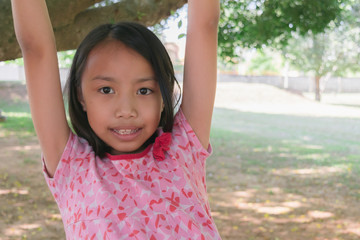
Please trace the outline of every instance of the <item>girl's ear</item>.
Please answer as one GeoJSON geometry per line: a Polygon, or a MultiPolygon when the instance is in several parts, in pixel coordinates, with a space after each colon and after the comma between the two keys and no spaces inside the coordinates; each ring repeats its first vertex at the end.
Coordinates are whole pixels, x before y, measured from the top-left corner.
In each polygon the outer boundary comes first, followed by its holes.
{"type": "Polygon", "coordinates": [[[77,89],[78,100],[82,106],[84,112],[86,112],[86,106],[85,102],[83,98],[82,92],[80,88],[77,89]]]}

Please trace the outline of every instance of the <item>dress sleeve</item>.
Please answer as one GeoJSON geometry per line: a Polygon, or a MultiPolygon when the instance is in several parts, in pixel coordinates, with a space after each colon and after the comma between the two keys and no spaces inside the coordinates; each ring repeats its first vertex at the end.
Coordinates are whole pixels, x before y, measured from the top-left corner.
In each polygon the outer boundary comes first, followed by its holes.
{"type": "Polygon", "coordinates": [[[84,155],[88,152],[88,148],[90,148],[83,139],[79,138],[78,136],[71,132],[63,153],[56,169],[55,173],[53,177],[49,177],[44,161],[44,157],[42,155],[43,168],[43,172],[47,183],[55,199],[58,203],[64,193],[71,187],[70,183],[73,178],[76,177],[76,173],[80,163],[77,159],[84,159],[84,155]]]}
{"type": "Polygon", "coordinates": [[[202,194],[206,195],[205,170],[205,164],[206,160],[212,153],[212,148],[210,143],[207,149],[204,148],[191,127],[181,109],[181,107],[175,117],[174,125],[172,133],[172,151],[175,158],[183,169],[186,176],[190,181],[202,194]]]}
{"type": "Polygon", "coordinates": [[[184,142],[189,142],[190,146],[194,151],[195,152],[199,152],[199,158],[201,159],[205,159],[211,155],[212,153],[212,147],[210,143],[207,149],[204,148],[190,125],[187,120],[180,107],[178,112],[176,113],[174,123],[174,127],[173,131],[175,132],[176,137],[177,137],[181,135],[187,139],[181,139],[186,141],[184,142]]]}

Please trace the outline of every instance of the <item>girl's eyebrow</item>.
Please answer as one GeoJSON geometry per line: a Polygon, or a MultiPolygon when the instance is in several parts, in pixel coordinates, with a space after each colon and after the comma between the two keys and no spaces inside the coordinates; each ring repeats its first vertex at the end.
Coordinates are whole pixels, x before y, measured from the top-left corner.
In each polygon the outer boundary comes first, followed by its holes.
{"type": "Polygon", "coordinates": [[[101,80],[108,81],[112,82],[116,80],[114,78],[100,75],[94,77],[90,80],[101,80]]]}
{"type": "Polygon", "coordinates": [[[153,76],[149,77],[146,77],[137,79],[136,82],[138,83],[150,81],[156,81],[155,78],[156,77],[151,77],[153,76]]]}

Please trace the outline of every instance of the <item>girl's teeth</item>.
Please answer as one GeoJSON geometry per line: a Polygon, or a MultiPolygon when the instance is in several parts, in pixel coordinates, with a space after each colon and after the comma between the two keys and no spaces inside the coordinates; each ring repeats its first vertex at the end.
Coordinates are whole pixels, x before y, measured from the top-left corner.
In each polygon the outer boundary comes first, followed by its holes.
{"type": "Polygon", "coordinates": [[[113,130],[119,134],[124,135],[132,134],[138,131],[138,129],[130,130],[132,129],[125,129],[117,130],[115,129],[113,130]]]}

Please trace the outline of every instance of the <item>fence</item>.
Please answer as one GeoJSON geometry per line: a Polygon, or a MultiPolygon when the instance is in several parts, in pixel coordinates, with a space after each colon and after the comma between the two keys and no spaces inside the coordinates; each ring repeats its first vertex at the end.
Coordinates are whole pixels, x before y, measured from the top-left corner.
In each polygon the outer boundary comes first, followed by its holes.
{"type": "MultiPolygon", "coordinates": [[[[315,88],[315,80],[311,77],[290,77],[286,78],[281,76],[250,76],[228,75],[219,75],[219,81],[224,82],[234,82],[255,83],[259,83],[271,85],[281,88],[284,88],[296,91],[303,92],[313,92],[315,88]]],[[[321,81],[321,88],[323,92],[339,92],[347,93],[360,92],[360,78],[345,78],[335,77],[321,81]]]]}
{"type": "MultiPolygon", "coordinates": [[[[25,76],[24,67],[20,66],[12,65],[2,65],[4,66],[0,66],[0,82],[3,81],[10,81],[8,82],[17,81],[25,81],[25,76]]],[[[69,69],[63,68],[61,68],[60,71],[60,76],[62,84],[63,87],[65,83],[68,75],[69,69]]]]}

